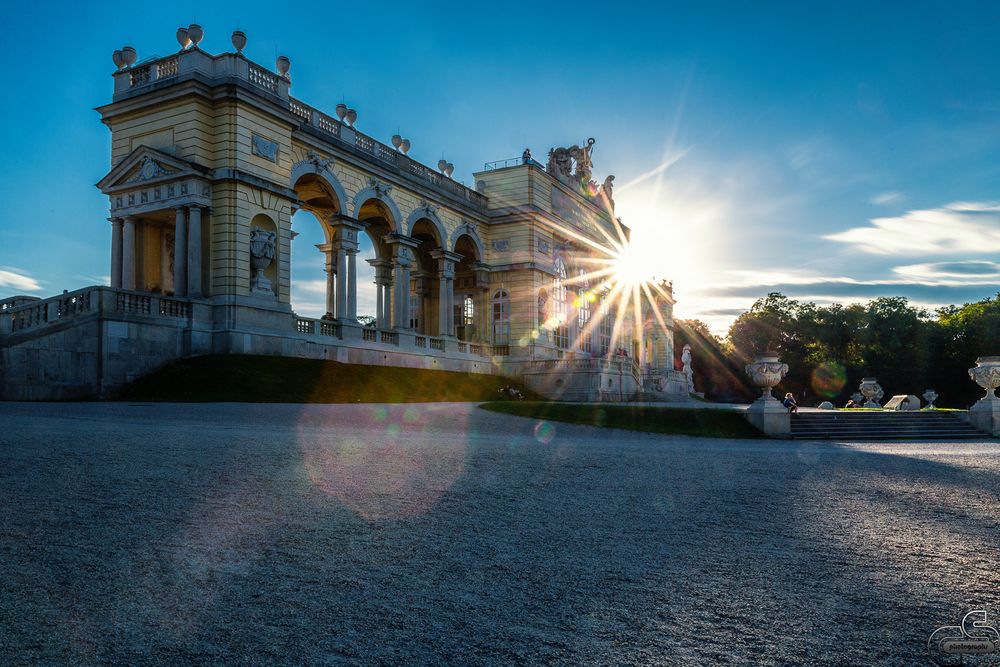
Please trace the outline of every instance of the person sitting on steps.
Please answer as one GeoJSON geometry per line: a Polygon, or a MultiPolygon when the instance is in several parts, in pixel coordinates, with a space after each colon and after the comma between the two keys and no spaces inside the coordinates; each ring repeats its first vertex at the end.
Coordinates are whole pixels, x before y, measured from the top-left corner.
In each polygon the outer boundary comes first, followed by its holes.
{"type": "Polygon", "coordinates": [[[782,403],[784,407],[786,407],[790,413],[796,413],[798,408],[797,404],[792,394],[787,392],[782,403]]]}

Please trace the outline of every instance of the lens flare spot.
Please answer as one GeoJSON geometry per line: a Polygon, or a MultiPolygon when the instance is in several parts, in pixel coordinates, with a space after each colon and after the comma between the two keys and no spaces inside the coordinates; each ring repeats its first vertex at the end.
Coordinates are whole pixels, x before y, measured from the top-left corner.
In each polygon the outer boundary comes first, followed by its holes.
{"type": "Polygon", "coordinates": [[[555,436],[555,428],[551,423],[543,421],[538,421],[534,427],[534,436],[537,441],[543,444],[547,444],[551,442],[555,436]]]}
{"type": "Polygon", "coordinates": [[[419,419],[420,415],[416,409],[411,407],[406,409],[403,416],[404,421],[409,423],[415,422],[419,419]]]}
{"type": "Polygon", "coordinates": [[[812,372],[811,385],[816,394],[825,398],[832,398],[838,395],[845,385],[847,380],[846,368],[837,362],[829,361],[821,364],[812,372]]]}
{"type": "Polygon", "coordinates": [[[394,438],[399,435],[401,430],[399,424],[389,424],[386,428],[386,435],[389,437],[394,438]]]}
{"type": "Polygon", "coordinates": [[[389,412],[384,408],[380,407],[373,410],[373,417],[375,421],[385,421],[389,412]]]}

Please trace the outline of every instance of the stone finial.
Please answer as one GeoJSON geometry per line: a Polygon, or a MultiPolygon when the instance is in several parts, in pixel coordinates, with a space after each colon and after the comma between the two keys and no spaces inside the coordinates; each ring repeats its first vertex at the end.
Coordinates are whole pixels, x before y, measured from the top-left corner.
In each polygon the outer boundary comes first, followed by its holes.
{"type": "Polygon", "coordinates": [[[339,120],[343,122],[348,111],[347,105],[343,103],[336,104],[335,112],[339,120]]]}
{"type": "Polygon", "coordinates": [[[136,62],[137,58],[137,53],[135,49],[131,46],[124,46],[121,50],[122,55],[124,63],[126,67],[130,67],[136,62]]]}
{"type": "Polygon", "coordinates": [[[179,27],[176,32],[176,38],[180,46],[180,50],[184,50],[191,44],[191,40],[189,34],[188,28],[184,27],[179,27]]]}
{"type": "Polygon", "coordinates": [[[114,50],[112,57],[117,70],[122,70],[125,66],[124,55],[121,50],[114,50]]]}
{"type": "Polygon", "coordinates": [[[231,36],[231,41],[237,53],[242,53],[243,48],[247,45],[247,38],[244,32],[236,29],[231,36]]]}
{"type": "Polygon", "coordinates": [[[437,166],[440,172],[444,173],[448,163],[445,159],[444,160],[443,158],[438,161],[437,166]]]}
{"type": "Polygon", "coordinates": [[[395,149],[399,150],[402,143],[402,137],[397,133],[392,136],[391,141],[392,144],[395,149]]]}
{"type": "Polygon", "coordinates": [[[355,124],[358,117],[358,113],[354,108],[349,108],[346,113],[345,118],[349,126],[353,128],[355,124]]]}
{"type": "Polygon", "coordinates": [[[193,23],[188,26],[187,33],[193,47],[197,47],[202,40],[204,35],[204,31],[200,25],[195,23],[193,23]]]}
{"type": "Polygon", "coordinates": [[[276,61],[276,68],[280,76],[284,78],[289,78],[290,63],[290,59],[284,55],[279,55],[276,61]]]}
{"type": "Polygon", "coordinates": [[[400,149],[403,154],[407,154],[411,147],[411,143],[409,139],[404,138],[401,143],[400,149]]]}

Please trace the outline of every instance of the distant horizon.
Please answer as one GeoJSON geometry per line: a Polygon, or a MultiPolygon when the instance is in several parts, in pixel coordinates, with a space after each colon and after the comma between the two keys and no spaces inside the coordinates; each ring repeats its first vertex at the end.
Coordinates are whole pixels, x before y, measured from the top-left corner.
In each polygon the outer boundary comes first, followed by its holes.
{"type": "MultiPolygon", "coordinates": [[[[21,6],[9,12],[11,53],[32,53],[32,65],[17,76],[17,100],[0,110],[4,126],[12,129],[0,166],[10,205],[0,236],[0,298],[20,294],[45,296],[107,281],[110,247],[107,200],[93,185],[110,169],[110,135],[92,108],[111,101],[111,52],[130,41],[142,60],[175,51],[174,30],[195,20],[205,28],[204,49],[213,54],[232,50],[228,35],[238,25],[248,35],[247,58],[272,68],[276,52],[291,57],[292,95],[329,113],[343,100],[359,110],[358,129],[386,143],[396,131],[413,141],[412,156],[430,166],[443,157],[456,164],[455,178],[469,184],[485,162],[519,156],[526,146],[543,164],[549,148],[595,138],[595,181],[615,173],[617,213],[633,231],[633,240],[675,284],[676,318],[704,320],[720,336],[737,316],[771,291],[818,305],[864,303],[879,296],[900,296],[926,310],[990,299],[1000,291],[1000,119],[1000,53],[993,35],[1000,7],[967,2],[903,12],[851,3],[832,9],[779,4],[766,13],[734,2],[695,7],[672,3],[638,12],[592,3],[575,4],[572,14],[532,5],[533,22],[526,26],[516,4],[499,13],[483,8],[421,10],[402,3],[352,9],[351,22],[386,36],[375,48],[338,38],[344,16],[333,8],[319,8],[309,16],[275,15],[262,3],[155,6],[156,21],[132,21],[142,7],[113,1],[99,7],[21,6]]],[[[302,211],[293,220],[292,305],[303,317],[323,314],[325,286],[320,228],[302,211]]],[[[362,260],[359,273],[359,314],[373,310],[374,291],[362,260]]]]}

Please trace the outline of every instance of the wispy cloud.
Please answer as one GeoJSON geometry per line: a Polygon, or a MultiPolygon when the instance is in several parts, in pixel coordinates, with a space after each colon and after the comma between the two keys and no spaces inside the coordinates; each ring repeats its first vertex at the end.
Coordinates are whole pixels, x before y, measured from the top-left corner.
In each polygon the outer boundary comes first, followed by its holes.
{"type": "Polygon", "coordinates": [[[886,191],[873,196],[870,200],[871,204],[882,206],[902,201],[903,197],[902,193],[894,191],[886,191]]]}
{"type": "Polygon", "coordinates": [[[956,202],[937,209],[912,210],[901,216],[872,219],[870,226],[853,228],[824,238],[853,245],[858,250],[874,254],[888,255],[893,254],[926,255],[940,254],[991,253],[1000,252],[1000,205],[993,202],[956,202]]]}
{"type": "Polygon", "coordinates": [[[967,260],[962,261],[925,263],[894,267],[893,272],[914,281],[914,279],[937,284],[968,285],[1000,285],[1000,263],[989,261],[967,260]]]}
{"type": "Polygon", "coordinates": [[[7,287],[17,290],[30,292],[39,291],[43,289],[41,284],[22,270],[13,268],[0,268],[0,288],[7,287]]]}

